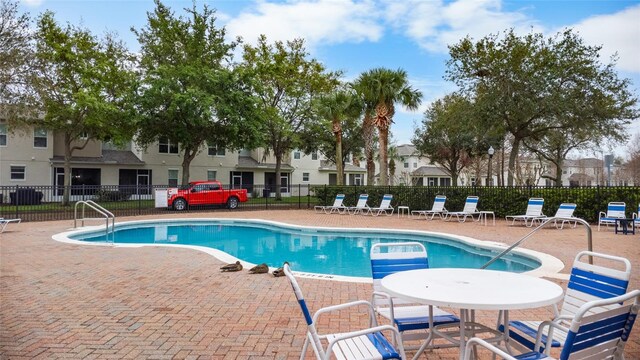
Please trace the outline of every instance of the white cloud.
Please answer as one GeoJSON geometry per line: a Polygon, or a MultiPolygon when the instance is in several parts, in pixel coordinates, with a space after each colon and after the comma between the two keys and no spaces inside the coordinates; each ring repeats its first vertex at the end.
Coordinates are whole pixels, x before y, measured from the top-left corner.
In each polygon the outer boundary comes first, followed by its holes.
{"type": "Polygon", "coordinates": [[[591,17],[569,27],[574,28],[588,44],[595,45],[602,45],[601,55],[606,59],[617,52],[619,56],[618,69],[629,72],[640,73],[640,5],[636,5],[613,14],[601,15],[591,17]]]}
{"type": "Polygon", "coordinates": [[[43,1],[44,0],[21,0],[22,3],[30,7],[37,7],[41,5],[43,1]]]}
{"type": "Polygon", "coordinates": [[[378,23],[375,15],[377,7],[372,1],[312,0],[304,1],[292,1],[284,3],[271,3],[259,1],[253,9],[242,13],[227,23],[226,27],[230,36],[242,36],[248,43],[254,43],[260,34],[265,34],[269,41],[279,40],[284,41],[296,38],[304,38],[309,48],[322,44],[328,44],[350,42],[377,41],[382,36],[383,26],[378,23]]]}
{"type": "Polygon", "coordinates": [[[443,53],[447,52],[447,45],[456,43],[468,35],[476,39],[483,37],[491,33],[497,33],[513,27],[518,32],[528,32],[539,27],[538,22],[523,13],[515,11],[507,12],[502,10],[500,0],[460,0],[445,4],[441,1],[427,1],[413,0],[402,3],[387,1],[387,20],[396,28],[405,33],[422,47],[429,51],[443,53]]]}

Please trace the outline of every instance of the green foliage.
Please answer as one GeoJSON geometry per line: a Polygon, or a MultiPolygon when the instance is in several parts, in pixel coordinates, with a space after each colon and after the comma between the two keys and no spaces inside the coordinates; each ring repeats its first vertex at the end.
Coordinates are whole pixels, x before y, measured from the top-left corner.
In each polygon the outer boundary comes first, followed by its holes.
{"type": "Polygon", "coordinates": [[[101,202],[107,202],[126,201],[131,197],[131,193],[126,191],[118,191],[102,190],[102,189],[97,191],[94,195],[94,201],[101,202]]]}
{"type": "Polygon", "coordinates": [[[561,203],[576,203],[577,207],[574,216],[582,218],[591,223],[597,223],[599,211],[606,211],[609,202],[621,201],[626,203],[628,216],[635,211],[640,203],[640,187],[594,187],[584,188],[528,187],[418,187],[396,186],[316,186],[312,188],[314,195],[318,198],[321,204],[332,205],[336,195],[340,193],[345,194],[345,206],[355,206],[359,195],[363,193],[369,194],[368,205],[372,207],[379,205],[384,194],[393,194],[392,206],[409,206],[411,210],[426,210],[431,209],[436,195],[443,195],[447,196],[445,207],[449,211],[462,211],[467,196],[473,195],[479,196],[478,209],[483,210],[494,211],[497,218],[503,218],[507,215],[518,215],[525,214],[528,201],[530,197],[542,197],[545,201],[543,209],[543,213],[548,216],[553,216],[559,207],[561,203]]]}

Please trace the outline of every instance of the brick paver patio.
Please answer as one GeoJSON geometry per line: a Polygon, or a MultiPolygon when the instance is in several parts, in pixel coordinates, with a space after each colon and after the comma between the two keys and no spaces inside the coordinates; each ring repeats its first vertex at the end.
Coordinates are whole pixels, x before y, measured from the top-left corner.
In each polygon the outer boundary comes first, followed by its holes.
{"type": "MultiPolygon", "coordinates": [[[[0,359],[40,358],[111,359],[143,358],[150,359],[298,359],[304,338],[305,324],[286,278],[275,278],[269,275],[251,275],[245,271],[238,273],[220,273],[219,268],[223,263],[210,255],[194,250],[163,247],[124,248],[71,245],[53,241],[50,235],[66,230],[72,225],[71,221],[11,224],[8,231],[0,236],[0,359]]],[[[392,217],[371,217],[340,215],[321,215],[303,211],[222,211],[192,214],[170,214],[165,217],[226,217],[267,219],[289,223],[321,226],[419,229],[445,232],[510,243],[527,233],[529,229],[507,226],[503,220],[494,227],[470,223],[460,224],[392,217]]],[[[311,279],[299,279],[312,311],[324,306],[370,297],[371,285],[311,279]]],[[[544,230],[525,243],[525,247],[551,254],[570,266],[576,253],[586,248],[585,230],[544,230]]],[[[634,268],[630,289],[640,288],[640,235],[614,235],[612,230],[598,232],[594,230],[594,250],[630,258],[634,268]]],[[[323,320],[318,327],[336,330],[350,330],[367,324],[367,317],[353,312],[343,312],[323,320]]],[[[640,326],[636,326],[627,345],[626,359],[640,359],[640,326]]],[[[532,311],[512,312],[512,318],[549,318],[549,308],[532,311]]],[[[428,359],[454,359],[458,357],[456,349],[441,349],[428,352],[428,359]]],[[[495,324],[495,313],[483,312],[478,315],[481,322],[491,325],[495,324]]]]}

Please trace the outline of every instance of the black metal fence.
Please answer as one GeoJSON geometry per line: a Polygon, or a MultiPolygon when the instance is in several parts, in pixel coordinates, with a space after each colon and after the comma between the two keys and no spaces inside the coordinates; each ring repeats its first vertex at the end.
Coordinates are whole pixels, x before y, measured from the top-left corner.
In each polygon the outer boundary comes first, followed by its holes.
{"type": "MultiPolygon", "coordinates": [[[[248,192],[248,202],[241,202],[235,211],[248,210],[309,209],[316,205],[331,205],[338,193],[346,194],[344,205],[354,206],[360,193],[369,194],[369,206],[378,206],[384,194],[393,194],[392,206],[407,206],[412,210],[431,209],[435,195],[447,195],[445,207],[450,211],[462,211],[467,195],[480,196],[478,209],[494,211],[498,217],[516,214],[524,214],[529,197],[540,197],[546,199],[543,210],[546,215],[553,215],[561,203],[577,203],[575,215],[593,223],[597,221],[599,211],[605,211],[609,202],[619,201],[627,203],[627,217],[637,211],[640,201],[640,187],[535,187],[531,186],[517,187],[475,187],[371,186],[336,186],[299,184],[281,187],[281,199],[276,199],[274,189],[259,185],[252,185],[248,192]]],[[[0,186],[0,218],[20,218],[24,221],[37,221],[73,219],[75,202],[82,200],[93,200],[118,216],[126,216],[180,213],[170,207],[158,206],[158,202],[163,202],[155,196],[168,186],[73,186],[69,189],[71,202],[66,206],[62,203],[64,188],[51,186],[0,186]]],[[[224,186],[223,194],[218,192],[203,195],[205,204],[222,203],[217,205],[201,205],[189,203],[184,211],[192,212],[205,210],[228,211],[227,204],[222,202],[232,190],[230,186],[224,186]]]]}

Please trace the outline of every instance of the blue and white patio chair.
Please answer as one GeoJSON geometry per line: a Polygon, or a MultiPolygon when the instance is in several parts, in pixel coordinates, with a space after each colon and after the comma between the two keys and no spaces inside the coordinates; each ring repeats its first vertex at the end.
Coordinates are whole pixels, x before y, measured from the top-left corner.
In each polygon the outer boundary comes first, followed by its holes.
{"type": "Polygon", "coordinates": [[[4,232],[6,229],[9,223],[19,223],[21,222],[21,218],[11,219],[0,218],[0,234],[4,232]]]}
{"type": "Polygon", "coordinates": [[[375,309],[376,313],[389,320],[391,324],[397,328],[400,334],[402,342],[410,340],[425,339],[432,340],[432,332],[427,331],[437,325],[450,324],[454,326],[459,324],[459,318],[454,315],[435,307],[415,304],[408,301],[392,297],[381,289],[381,280],[386,276],[401,271],[429,268],[426,249],[423,244],[416,242],[403,242],[401,243],[379,243],[372,246],[370,254],[373,282],[373,288],[372,303],[375,309]]]}
{"type": "MultiPolygon", "coordinates": [[[[559,229],[563,229],[565,223],[573,224],[572,228],[575,228],[577,225],[577,221],[569,220],[572,218],[578,219],[572,215],[577,207],[576,203],[562,203],[559,207],[554,217],[558,217],[567,218],[564,220],[554,219],[553,223],[555,227],[559,229]]],[[[547,217],[541,217],[543,218],[534,219],[534,221],[538,221],[541,223],[547,220],[547,217]]]]}
{"type": "Polygon", "coordinates": [[[359,214],[359,213],[364,214],[368,213],[370,208],[367,203],[368,199],[368,194],[360,194],[359,197],[358,201],[355,207],[349,207],[347,208],[347,212],[352,215],[359,214]]]}
{"type": "Polygon", "coordinates": [[[634,224],[636,227],[640,227],[640,203],[638,206],[637,213],[635,213],[633,214],[634,224]]]}
{"type": "Polygon", "coordinates": [[[394,347],[383,334],[383,331],[392,333],[394,337],[399,336],[398,330],[389,325],[378,326],[373,307],[368,301],[362,300],[323,308],[318,310],[312,317],[304,299],[302,292],[287,263],[285,264],[283,270],[291,284],[297,300],[300,306],[307,325],[307,332],[300,359],[304,359],[310,343],[317,359],[328,360],[333,355],[339,359],[406,359],[404,348],[401,342],[394,347]],[[372,328],[345,333],[325,334],[318,333],[315,325],[320,315],[334,311],[344,310],[353,307],[367,308],[372,328]],[[327,343],[326,348],[322,343],[327,343]]]}
{"type": "Polygon", "coordinates": [[[382,214],[383,213],[387,215],[388,216],[392,216],[394,212],[394,208],[391,206],[391,202],[393,198],[393,195],[389,194],[385,194],[382,199],[381,202],[380,206],[372,208],[370,208],[368,213],[374,216],[378,216],[382,214]]]}
{"type": "Polygon", "coordinates": [[[599,232],[601,224],[609,225],[615,225],[616,219],[627,218],[625,213],[626,209],[626,204],[623,202],[610,202],[607,208],[607,212],[599,212],[598,230],[599,232]]]}
{"type": "Polygon", "coordinates": [[[512,223],[509,225],[514,225],[516,221],[523,221],[525,226],[531,227],[536,219],[544,218],[545,216],[542,211],[543,210],[544,198],[530,198],[528,202],[526,213],[523,215],[509,215],[505,217],[507,221],[512,218],[512,223]]]}
{"type": "MultiPolygon", "coordinates": [[[[588,302],[598,300],[613,298],[624,294],[627,290],[631,273],[631,263],[625,258],[605,254],[586,251],[582,251],[576,256],[560,311],[554,308],[556,315],[552,321],[561,327],[553,330],[551,347],[559,347],[566,343],[568,336],[568,329],[571,319],[575,317],[581,307],[588,302]],[[619,264],[620,269],[591,264],[580,259],[590,256],[609,262],[619,264]]],[[[511,338],[532,351],[535,346],[536,336],[547,322],[535,321],[523,321],[515,320],[509,322],[510,327],[509,332],[511,338]]],[[[542,342],[547,344],[547,337],[543,336],[542,342]]],[[[608,307],[613,308],[617,306],[615,302],[608,307]]],[[[498,329],[504,331],[502,324],[498,329]]]]}
{"type": "Polygon", "coordinates": [[[442,195],[436,195],[435,199],[431,210],[417,210],[411,211],[412,216],[419,218],[423,216],[427,219],[432,220],[437,214],[442,220],[446,215],[447,211],[444,205],[446,201],[446,196],[442,195]],[[429,214],[431,216],[429,219],[429,214]]]}
{"type": "Polygon", "coordinates": [[[479,200],[479,196],[467,196],[463,210],[458,212],[448,212],[444,215],[446,215],[446,220],[451,219],[454,215],[459,222],[465,222],[467,217],[474,219],[474,214],[479,216],[480,212],[477,209],[477,205],[479,200]]]}
{"type": "MultiPolygon", "coordinates": [[[[560,355],[559,360],[624,359],[624,348],[631,332],[640,306],[640,290],[635,290],[625,294],[611,298],[591,301],[584,304],[578,308],[575,315],[571,317],[569,326],[566,330],[568,334],[566,343],[560,355]]],[[[539,352],[544,342],[543,332],[539,332],[536,336],[536,345],[533,351],[514,356],[495,346],[490,344],[483,340],[475,337],[468,340],[464,356],[464,360],[469,360],[476,346],[481,346],[502,357],[509,360],[527,360],[554,359],[548,355],[548,350],[543,353],[539,352]]],[[[551,320],[544,325],[552,329],[564,329],[551,320]]]]}
{"type": "Polygon", "coordinates": [[[345,194],[337,194],[335,199],[333,205],[329,206],[314,206],[314,210],[318,213],[319,212],[323,212],[326,214],[330,214],[335,212],[338,213],[344,213],[347,209],[347,207],[343,205],[343,202],[345,198],[345,194]]]}

